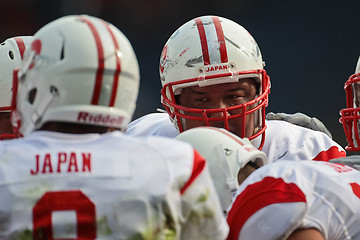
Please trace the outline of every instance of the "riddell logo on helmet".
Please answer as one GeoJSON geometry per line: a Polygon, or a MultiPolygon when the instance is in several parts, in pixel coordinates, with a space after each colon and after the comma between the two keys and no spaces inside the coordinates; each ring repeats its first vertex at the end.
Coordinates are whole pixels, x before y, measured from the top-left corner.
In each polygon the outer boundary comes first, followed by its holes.
{"type": "Polygon", "coordinates": [[[93,124],[97,124],[116,125],[121,125],[121,124],[123,121],[123,117],[119,116],[120,117],[114,117],[109,115],[97,114],[92,114],[88,112],[79,112],[78,114],[77,121],[85,123],[93,124]]]}
{"type": "Polygon", "coordinates": [[[228,66],[226,65],[220,65],[218,66],[211,66],[207,68],[206,67],[206,72],[211,72],[216,71],[227,70],[228,68],[228,66]]]}

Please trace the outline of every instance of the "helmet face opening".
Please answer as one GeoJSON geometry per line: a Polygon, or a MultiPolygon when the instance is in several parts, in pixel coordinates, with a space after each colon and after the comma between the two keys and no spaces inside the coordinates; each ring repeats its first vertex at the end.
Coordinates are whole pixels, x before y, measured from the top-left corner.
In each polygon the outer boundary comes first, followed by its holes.
{"type": "Polygon", "coordinates": [[[175,126],[180,132],[198,126],[209,126],[225,128],[239,136],[252,139],[263,134],[260,150],[265,137],[265,109],[268,103],[268,95],[270,91],[270,80],[266,73],[260,50],[255,40],[244,27],[226,18],[215,16],[202,16],[189,21],[176,30],[166,43],[161,54],[159,67],[161,83],[163,87],[161,92],[163,105],[169,114],[175,126]],[[217,86],[224,84],[236,83],[248,78],[256,80],[257,92],[255,97],[249,98],[245,101],[209,106],[189,106],[177,101],[178,96],[185,89],[189,87],[203,88],[217,86]]]}
{"type": "MultiPolygon", "coordinates": [[[[268,103],[268,95],[270,91],[270,85],[269,78],[264,70],[258,70],[251,73],[260,74],[263,83],[258,92],[255,98],[242,104],[218,108],[191,108],[179,105],[178,95],[175,95],[175,91],[179,91],[180,85],[185,86],[201,86],[199,79],[193,79],[170,83],[165,85],[161,91],[163,104],[170,116],[176,123],[180,132],[199,126],[209,126],[223,128],[243,138],[245,137],[252,139],[262,134],[265,130],[265,122],[263,116],[265,116],[265,108],[268,103]]],[[[249,74],[249,72],[245,72],[244,75],[249,74]]],[[[217,83],[220,84],[227,84],[225,83],[217,83]]]]}
{"type": "Polygon", "coordinates": [[[347,108],[341,110],[340,113],[341,117],[339,121],[343,124],[344,133],[345,133],[348,144],[345,150],[352,151],[360,151],[360,139],[359,135],[360,123],[360,73],[352,75],[345,84],[344,88],[346,93],[346,100],[347,108]]]}

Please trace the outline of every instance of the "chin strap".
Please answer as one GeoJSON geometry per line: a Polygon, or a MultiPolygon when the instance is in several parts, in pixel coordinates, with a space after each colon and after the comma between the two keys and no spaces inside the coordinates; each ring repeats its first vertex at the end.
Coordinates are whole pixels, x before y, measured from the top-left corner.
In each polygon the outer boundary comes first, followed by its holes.
{"type": "Polygon", "coordinates": [[[27,129],[24,130],[24,132],[28,134],[29,133],[34,130],[40,119],[44,116],[44,112],[48,109],[48,107],[52,102],[54,99],[58,94],[56,88],[52,87],[50,87],[50,93],[45,96],[44,98],[41,102],[36,111],[32,112],[30,115],[30,122],[28,125],[27,129]]]}
{"type": "Polygon", "coordinates": [[[223,148],[221,144],[216,147],[216,148],[220,158],[220,162],[222,163],[223,168],[226,179],[226,184],[228,187],[232,195],[233,197],[239,185],[238,184],[237,179],[235,179],[231,172],[230,167],[226,158],[226,156],[223,148]]]}

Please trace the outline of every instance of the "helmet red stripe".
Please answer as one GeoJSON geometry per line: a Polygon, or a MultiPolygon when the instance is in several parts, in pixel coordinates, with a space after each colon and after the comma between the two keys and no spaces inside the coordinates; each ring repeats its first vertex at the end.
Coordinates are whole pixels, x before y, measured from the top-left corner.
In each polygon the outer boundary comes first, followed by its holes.
{"type": "Polygon", "coordinates": [[[104,68],[104,57],[103,48],[99,33],[93,24],[90,20],[83,16],[79,16],[81,19],[83,21],[88,25],[95,39],[98,53],[98,67],[96,75],[95,85],[91,102],[92,105],[97,105],[99,101],[102,84],[104,68]]]}
{"type": "Polygon", "coordinates": [[[202,50],[203,56],[204,65],[210,65],[210,59],[209,52],[208,48],[206,35],[204,27],[202,22],[200,18],[196,18],[195,21],[197,25],[198,30],[201,43],[202,50]]]}
{"type": "Polygon", "coordinates": [[[14,41],[15,39],[17,46],[18,44],[18,48],[21,56],[21,59],[23,59],[23,57],[25,50],[26,49],[25,44],[22,38],[20,37],[14,37],[14,41]]]}
{"type": "Polygon", "coordinates": [[[115,102],[116,95],[119,81],[119,75],[121,71],[120,57],[118,53],[120,52],[120,49],[117,41],[113,32],[110,28],[108,24],[105,21],[104,24],[109,32],[110,34],[115,47],[114,56],[115,54],[116,64],[116,70],[114,74],[113,84],[112,91],[110,99],[109,106],[112,107],[114,106],[115,102]]]}
{"type": "Polygon", "coordinates": [[[212,19],[214,23],[218,39],[219,45],[220,45],[219,49],[221,58],[221,62],[224,63],[228,62],[228,59],[226,47],[224,33],[222,27],[222,26],[218,17],[214,16],[213,15],[212,19]]]}

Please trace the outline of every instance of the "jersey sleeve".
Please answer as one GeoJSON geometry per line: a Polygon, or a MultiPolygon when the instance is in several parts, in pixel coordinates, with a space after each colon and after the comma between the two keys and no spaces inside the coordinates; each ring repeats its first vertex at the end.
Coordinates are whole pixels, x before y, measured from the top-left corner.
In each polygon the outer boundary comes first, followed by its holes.
{"type": "MultiPolygon", "coordinates": [[[[269,163],[281,160],[307,160],[328,161],[331,159],[347,156],[345,150],[337,143],[328,136],[325,133],[298,126],[282,121],[272,120],[266,122],[267,126],[266,137],[264,146],[262,150],[267,154],[269,163]]],[[[258,145],[259,140],[254,138],[253,144],[258,145]]]]}
{"type": "Polygon", "coordinates": [[[266,177],[260,181],[249,185],[241,192],[237,196],[229,212],[227,219],[230,229],[228,240],[247,239],[257,239],[268,240],[283,239],[291,234],[292,231],[296,229],[297,225],[304,216],[306,212],[306,198],[304,194],[295,184],[285,182],[280,178],[266,177]]]}
{"type": "Polygon", "coordinates": [[[181,190],[183,211],[183,215],[185,218],[186,223],[183,229],[181,239],[225,239],[228,233],[228,226],[218,197],[214,186],[207,168],[206,161],[194,149],[194,156],[192,174],[181,190]]]}
{"type": "MultiPolygon", "coordinates": [[[[309,158],[308,159],[320,161],[324,161],[328,162],[331,159],[347,156],[345,150],[337,143],[324,133],[296,126],[293,128],[297,128],[299,132],[299,138],[303,143],[303,147],[299,146],[299,150],[304,152],[304,154],[308,154],[309,158]]],[[[298,153],[301,154],[301,152],[298,153]]]]}

